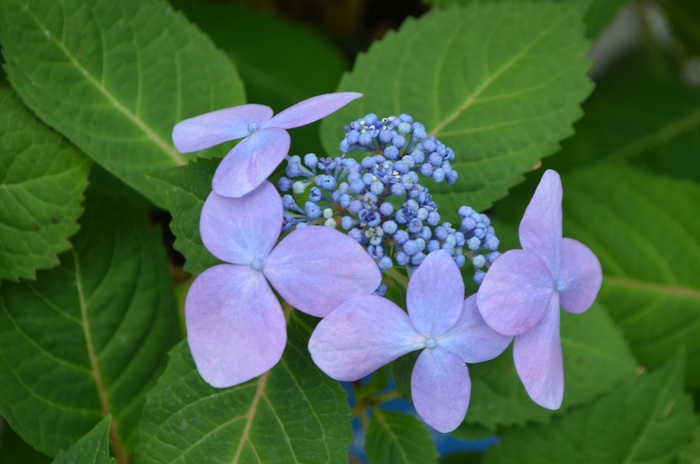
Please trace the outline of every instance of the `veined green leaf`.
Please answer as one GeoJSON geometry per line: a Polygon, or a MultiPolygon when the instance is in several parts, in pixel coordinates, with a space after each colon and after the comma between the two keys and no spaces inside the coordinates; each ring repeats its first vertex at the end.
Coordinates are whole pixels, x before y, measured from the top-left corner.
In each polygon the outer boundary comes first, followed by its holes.
{"type": "Polygon", "coordinates": [[[574,1],[563,3],[511,4],[507,3],[475,4],[466,7],[432,12],[418,19],[407,19],[398,32],[387,34],[383,40],[374,44],[367,54],[359,56],[352,72],[343,78],[338,90],[363,92],[364,96],[323,120],[322,139],[328,153],[336,153],[344,135],[343,126],[369,113],[375,113],[380,117],[407,113],[426,126],[426,130],[456,151],[456,159],[450,163],[460,176],[454,185],[426,183],[440,207],[440,214],[447,219],[455,219],[458,207],[464,203],[482,211],[499,198],[542,158],[557,150],[559,141],[572,133],[571,124],[582,115],[579,104],[591,91],[592,85],[586,76],[591,61],[585,56],[590,44],[583,36],[582,20],[587,2],[574,1]]]}
{"type": "Polygon", "coordinates": [[[586,114],[576,125],[577,134],[562,144],[563,148],[561,153],[545,162],[545,166],[564,172],[601,162],[619,163],[629,162],[662,174],[667,174],[700,182],[700,90],[680,82],[675,78],[659,79],[646,76],[640,78],[627,80],[599,95],[595,95],[584,107],[586,114]]]}
{"type": "Polygon", "coordinates": [[[178,338],[178,323],[171,281],[159,229],[148,227],[144,213],[92,192],[88,194],[85,213],[80,220],[81,230],[70,240],[74,248],[60,256],[61,267],[37,273],[37,282],[7,283],[0,288],[0,411],[20,436],[43,453],[53,455],[61,449],[67,449],[108,414],[113,416],[111,439],[118,461],[122,463],[135,444],[137,426],[146,391],[152,386],[165,365],[166,352],[178,338]]]}
{"type": "MultiPolygon", "coordinates": [[[[629,0],[591,0],[590,5],[585,17],[586,27],[586,36],[592,39],[597,38],[600,34],[613,20],[621,8],[631,1],[629,0]]],[[[476,2],[483,2],[481,3],[507,1],[505,0],[422,0],[426,3],[439,7],[446,7],[454,4],[465,5],[476,2]]],[[[517,3],[522,0],[506,0],[512,3],[517,3]]],[[[559,1],[573,1],[571,0],[556,0],[559,1]]],[[[524,0],[527,1],[540,1],[538,0],[524,0]]]]}
{"type": "Polygon", "coordinates": [[[423,423],[414,417],[405,414],[375,409],[365,439],[365,449],[371,464],[428,464],[437,462],[438,453],[428,431],[423,423]]]}
{"type": "Polygon", "coordinates": [[[211,190],[211,182],[219,160],[198,160],[185,166],[155,173],[148,178],[158,190],[173,217],[170,226],[172,231],[176,237],[174,247],[186,257],[185,270],[195,275],[199,274],[208,268],[221,262],[204,247],[199,230],[199,222],[202,208],[211,190]]]}
{"type": "Polygon", "coordinates": [[[564,178],[564,235],[580,240],[591,248],[601,261],[604,277],[599,299],[608,309],[612,317],[625,334],[638,360],[649,368],[656,368],[685,346],[688,356],[687,382],[689,386],[700,387],[700,219],[697,214],[700,203],[700,187],[694,183],[653,176],[631,167],[619,166],[602,166],[596,169],[582,170],[564,178]]]}
{"type": "Polygon", "coordinates": [[[48,268],[59,264],[57,254],[70,248],[68,238],[78,230],[77,220],[82,211],[83,190],[87,187],[87,178],[91,163],[90,159],[55,132],[43,124],[22,104],[17,95],[4,85],[0,85],[0,279],[35,279],[35,270],[48,268]]]}
{"type": "Polygon", "coordinates": [[[109,432],[111,421],[109,415],[102,420],[86,435],[70,448],[69,452],[61,451],[53,462],[53,464],[76,464],[80,463],[87,464],[115,464],[115,462],[109,455],[109,432]]]}
{"type": "Polygon", "coordinates": [[[168,367],[155,388],[149,393],[143,415],[145,423],[142,428],[141,443],[137,451],[136,464],[161,464],[280,463],[347,463],[347,446],[353,441],[349,422],[350,414],[345,392],[340,385],[320,372],[309,358],[307,344],[310,329],[297,314],[293,313],[288,324],[288,343],[281,361],[268,372],[245,383],[226,389],[219,389],[209,386],[198,373],[186,342],[182,342],[171,351],[168,367]]]}
{"type": "Polygon", "coordinates": [[[487,464],[516,463],[533,463],[552,464],[586,462],[599,464],[672,463],[679,449],[686,442],[695,421],[692,410],[692,400],[683,391],[683,378],[684,366],[680,355],[654,374],[643,374],[633,379],[609,395],[591,404],[572,411],[548,425],[509,429],[501,435],[501,445],[490,449],[485,460],[487,464]]]}
{"type": "MultiPolygon", "coordinates": [[[[3,45],[9,79],[26,104],[47,123],[60,131],[101,165],[158,205],[163,205],[154,188],[144,179],[143,174],[184,164],[197,154],[180,155],[171,142],[172,127],[181,120],[213,110],[244,103],[243,89],[234,67],[225,55],[216,50],[210,40],[161,0],[57,0],[48,2],[40,0],[7,0],[0,3],[0,41],[3,45]]],[[[222,155],[227,146],[206,153],[222,155]]]]}
{"type": "Polygon", "coordinates": [[[582,404],[608,392],[625,380],[634,375],[637,365],[624,339],[601,305],[596,304],[584,314],[574,315],[561,311],[561,339],[564,361],[564,375],[565,381],[564,398],[560,411],[551,411],[536,405],[528,396],[515,370],[511,348],[494,360],[484,363],[469,365],[472,381],[472,398],[465,422],[478,424],[494,429],[498,426],[523,425],[529,421],[542,423],[548,422],[550,417],[574,406],[582,404]]]}

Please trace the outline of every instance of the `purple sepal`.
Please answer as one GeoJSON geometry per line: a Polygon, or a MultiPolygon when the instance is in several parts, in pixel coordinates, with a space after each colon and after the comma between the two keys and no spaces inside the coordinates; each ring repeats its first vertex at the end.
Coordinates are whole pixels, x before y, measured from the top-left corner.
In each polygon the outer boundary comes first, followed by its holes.
{"type": "Polygon", "coordinates": [[[176,148],[182,153],[187,153],[206,149],[224,142],[244,137],[249,135],[248,127],[251,122],[256,122],[261,125],[272,117],[273,113],[272,109],[266,106],[257,104],[248,104],[239,106],[218,110],[181,121],[173,127],[172,139],[176,148]]]}
{"type": "Polygon", "coordinates": [[[448,252],[439,250],[429,254],[415,271],[411,277],[407,292],[406,298],[408,313],[416,330],[426,337],[438,337],[454,325],[459,318],[464,304],[464,283],[460,272],[448,252]],[[439,276],[439,285],[436,285],[436,276],[439,276]]]}
{"type": "Polygon", "coordinates": [[[542,320],[531,330],[515,337],[513,352],[515,366],[519,376],[529,396],[534,402],[543,407],[554,410],[559,408],[563,400],[564,382],[562,352],[560,337],[560,317],[558,293],[554,292],[550,304],[542,320]]]}
{"type": "Polygon", "coordinates": [[[480,313],[477,306],[477,296],[473,295],[463,302],[463,309],[459,320],[445,333],[440,338],[440,346],[447,350],[460,356],[467,364],[483,362],[494,358],[501,354],[512,341],[513,337],[500,334],[487,325],[480,313]]]}
{"type": "Polygon", "coordinates": [[[555,291],[555,282],[548,268],[540,258],[524,250],[512,250],[505,253],[496,260],[489,270],[479,290],[477,298],[477,305],[485,321],[491,328],[504,335],[516,335],[521,334],[529,330],[538,323],[545,313],[552,295],[555,291]]]}
{"type": "Polygon", "coordinates": [[[381,274],[376,264],[359,243],[342,233],[324,226],[310,226],[295,230],[282,240],[264,261],[263,271],[273,286],[288,303],[303,312],[319,317],[324,317],[342,303],[353,296],[373,293],[381,282],[381,274]]]}
{"type": "Polygon", "coordinates": [[[361,97],[362,93],[350,92],[340,92],[321,95],[313,97],[298,103],[284,110],[265,123],[263,127],[277,127],[283,129],[287,129],[299,127],[316,121],[336,111],[356,99],[361,97]]]}
{"type": "Polygon", "coordinates": [[[437,430],[444,433],[450,432],[457,428],[463,421],[468,408],[471,390],[471,384],[468,370],[462,359],[455,354],[436,346],[435,348],[423,350],[415,364],[411,378],[411,395],[416,410],[426,423],[437,430]]]}
{"type": "Polygon", "coordinates": [[[204,204],[200,218],[200,233],[205,247],[217,258],[230,263],[248,265],[255,259],[263,260],[273,248],[281,230],[283,218],[283,207],[281,198],[272,184],[266,181],[242,198],[232,198],[219,195],[215,192],[211,192],[204,204]]]}
{"type": "Polygon", "coordinates": [[[309,351],[316,365],[332,378],[344,381],[354,381],[362,378],[401,356],[425,346],[423,338],[414,329],[406,313],[393,303],[384,298],[372,295],[355,296],[343,303],[319,322],[309,341],[309,351]]]}
{"type": "Polygon", "coordinates": [[[220,195],[237,198],[245,195],[260,185],[284,159],[288,152],[291,143],[289,134],[283,129],[272,127],[256,130],[233,148],[222,161],[215,171],[212,184],[213,190],[220,195]]]}
{"type": "Polygon", "coordinates": [[[555,276],[559,274],[561,240],[562,236],[562,189],[560,177],[556,171],[546,170],[526,210],[519,227],[519,237],[523,249],[539,257],[548,267],[551,275],[555,276]]]}
{"type": "Polygon", "coordinates": [[[253,271],[250,267],[224,264],[207,269],[194,281],[188,292],[185,305],[185,315],[188,333],[188,343],[198,370],[204,380],[214,387],[225,388],[244,382],[260,375],[274,366],[281,358],[286,342],[286,322],[279,303],[261,273],[253,271]]]}
{"type": "Polygon", "coordinates": [[[567,289],[560,293],[560,304],[566,311],[577,314],[584,312],[593,304],[602,284],[602,269],[599,261],[593,252],[585,245],[573,239],[564,238],[562,242],[562,259],[559,280],[565,283],[567,289]]]}

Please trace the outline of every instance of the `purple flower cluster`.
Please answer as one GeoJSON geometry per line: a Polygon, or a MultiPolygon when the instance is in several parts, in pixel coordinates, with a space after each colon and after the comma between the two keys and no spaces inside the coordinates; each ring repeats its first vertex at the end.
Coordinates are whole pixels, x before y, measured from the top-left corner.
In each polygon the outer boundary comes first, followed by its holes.
{"type": "Polygon", "coordinates": [[[427,138],[424,127],[408,115],[392,116],[379,121],[373,113],[346,126],[346,138],[341,144],[341,150],[358,150],[371,153],[359,162],[345,154],[335,158],[319,158],[314,154],[289,157],[284,176],[276,184],[284,196],[285,217],[283,230],[314,224],[346,230],[350,236],[363,245],[383,272],[396,264],[412,271],[433,251],[445,250],[461,268],[469,258],[475,269],[474,281],[480,284],[485,274],[482,269],[494,262],[498,255],[499,241],[487,216],[463,205],[459,210],[460,224],[455,228],[448,222],[441,223],[437,205],[426,187],[420,184],[422,178],[431,178],[438,182],[455,182],[458,173],[451,168],[450,161],[454,159],[454,152],[432,136],[427,138]],[[296,197],[305,198],[303,209],[297,202],[296,197]]]}
{"type": "Polygon", "coordinates": [[[601,266],[592,251],[576,240],[562,238],[561,183],[555,171],[546,171],[520,225],[521,249],[498,254],[499,243],[488,217],[462,205],[458,228],[440,220],[438,208],[427,188],[420,184],[421,177],[451,183],[458,177],[450,165],[454,152],[426,133],[424,126],[405,115],[379,120],[373,113],[348,125],[339,158],[288,157],[289,137],[285,130],[326,116],[360,95],[340,92],[308,99],[273,117],[270,109],[261,105],[249,105],[217,111],[178,123],[172,137],[180,151],[194,151],[228,140],[245,137],[222,162],[213,178],[213,190],[202,208],[200,231],[205,248],[227,264],[215,265],[196,278],[187,296],[185,310],[189,345],[200,375],[214,387],[229,387],[261,375],[279,361],[286,343],[286,320],[273,288],[290,306],[323,319],[310,337],[309,350],[317,366],[334,379],[355,381],[409,352],[421,350],[411,376],[411,393],[417,411],[427,423],[443,433],[453,430],[464,420],[472,391],[466,363],[484,362],[501,354],[513,338],[515,367],[533,401],[552,410],[561,404],[564,384],[559,325],[559,306],[572,313],[581,313],[592,305],[602,282],[601,266]],[[381,295],[381,273],[396,264],[410,270],[406,298],[407,313],[381,295]],[[464,299],[464,284],[459,269],[468,257],[476,270],[474,280],[482,286],[477,294],[464,299]],[[286,175],[276,183],[283,197],[265,179],[286,156],[286,175]],[[360,162],[347,155],[350,151],[369,152],[360,162]],[[307,194],[303,209],[295,200],[307,194]]]}

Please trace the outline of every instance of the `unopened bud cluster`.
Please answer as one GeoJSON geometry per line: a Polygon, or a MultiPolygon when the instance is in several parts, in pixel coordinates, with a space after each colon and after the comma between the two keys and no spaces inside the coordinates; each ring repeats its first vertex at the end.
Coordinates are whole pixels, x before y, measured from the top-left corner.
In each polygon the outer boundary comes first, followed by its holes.
{"type": "Polygon", "coordinates": [[[363,245],[383,272],[396,264],[406,267],[409,272],[423,261],[428,253],[441,249],[447,251],[461,268],[469,258],[475,269],[474,282],[481,283],[485,274],[483,269],[497,258],[499,242],[487,216],[463,205],[459,210],[460,224],[454,227],[448,222],[441,223],[437,205],[426,187],[420,184],[421,178],[431,178],[437,182],[455,183],[458,175],[450,165],[455,152],[432,136],[427,136],[424,126],[407,115],[393,116],[379,120],[373,113],[346,126],[346,137],[340,145],[343,155],[333,158],[320,158],[313,154],[287,157],[286,175],[278,180],[277,187],[283,193],[284,215],[283,231],[316,223],[346,230],[350,236],[363,245]],[[347,155],[350,151],[364,151],[368,154],[359,162],[347,155]],[[303,207],[296,201],[306,197],[303,207]]]}

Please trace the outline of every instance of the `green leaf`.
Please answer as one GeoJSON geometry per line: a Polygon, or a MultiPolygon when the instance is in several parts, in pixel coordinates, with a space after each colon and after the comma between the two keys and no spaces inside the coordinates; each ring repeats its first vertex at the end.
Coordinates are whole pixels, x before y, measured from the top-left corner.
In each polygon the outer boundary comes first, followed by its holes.
{"type": "Polygon", "coordinates": [[[696,209],[700,202],[700,188],[697,184],[654,176],[630,167],[620,166],[602,166],[595,169],[583,170],[564,178],[564,235],[580,240],[591,248],[601,261],[604,275],[603,284],[598,298],[608,309],[612,317],[624,333],[638,360],[649,369],[659,366],[684,347],[688,355],[687,381],[689,386],[700,387],[700,257],[700,221],[696,209]]]}
{"type": "Polygon", "coordinates": [[[389,381],[387,373],[388,367],[382,367],[373,373],[367,384],[362,386],[355,391],[355,397],[358,399],[365,399],[371,397],[387,388],[389,381]]]}
{"type": "MultiPolygon", "coordinates": [[[[278,112],[298,102],[316,95],[333,92],[343,74],[349,67],[341,51],[324,36],[308,26],[256,10],[242,4],[188,0],[175,0],[170,3],[182,11],[208,34],[216,44],[229,55],[235,64],[245,85],[249,101],[268,105],[278,112]]],[[[291,153],[302,154],[322,150],[318,134],[320,122],[292,130],[291,153]]]]}
{"type": "Polygon", "coordinates": [[[185,464],[296,462],[320,463],[347,462],[347,446],[353,441],[349,422],[350,414],[345,392],[338,382],[332,380],[319,371],[308,358],[307,341],[310,330],[297,315],[293,314],[288,325],[288,343],[281,361],[268,372],[248,382],[225,389],[217,389],[204,382],[197,371],[185,340],[171,351],[168,367],[156,386],[149,394],[143,414],[144,422],[135,464],[154,463],[170,464],[175,462],[185,464]]]}
{"type": "Polygon", "coordinates": [[[109,432],[111,421],[109,415],[102,420],[86,435],[70,448],[69,452],[61,451],[53,462],[53,464],[72,464],[79,463],[106,464],[115,463],[114,459],[110,458],[109,453],[109,432]]]}
{"type": "Polygon", "coordinates": [[[503,433],[500,446],[491,448],[485,460],[486,464],[517,463],[556,463],[593,462],[597,464],[642,463],[672,463],[675,455],[686,440],[695,421],[692,411],[692,401],[688,395],[683,393],[683,358],[678,356],[658,372],[637,376],[611,394],[591,404],[572,411],[563,417],[554,419],[551,425],[509,429],[503,433]]]}
{"type": "Polygon", "coordinates": [[[8,283],[0,288],[0,410],[16,432],[26,441],[43,453],[53,455],[61,449],[67,449],[105,416],[111,414],[113,418],[112,444],[119,462],[135,445],[137,426],[146,391],[152,386],[165,365],[166,352],[178,338],[178,322],[171,280],[159,229],[148,227],[144,213],[99,195],[93,191],[88,194],[80,231],[72,239],[73,249],[60,256],[61,267],[37,273],[37,282],[8,283]]]}
{"type": "MultiPolygon", "coordinates": [[[[613,20],[621,8],[631,1],[629,0],[591,0],[590,5],[585,17],[586,29],[586,36],[591,39],[597,38],[600,34],[613,20]]],[[[485,3],[492,2],[501,2],[506,0],[422,0],[424,3],[433,5],[439,7],[446,7],[454,4],[463,5],[467,5],[477,2],[485,3]]],[[[508,0],[511,3],[517,3],[521,0],[508,0]]],[[[556,0],[559,1],[576,1],[574,0],[556,0]]],[[[537,2],[542,0],[533,0],[537,2]]]]}
{"type": "Polygon", "coordinates": [[[628,161],[656,172],[694,180],[700,183],[700,124],[700,91],[681,82],[675,78],[662,79],[644,77],[628,80],[583,104],[586,115],[576,126],[577,135],[564,142],[562,153],[546,162],[546,166],[562,172],[601,162],[619,163],[628,161]]]}
{"type": "Polygon", "coordinates": [[[0,463],[13,464],[17,463],[26,464],[49,464],[52,460],[51,458],[38,452],[23,440],[4,422],[0,415],[0,463]]]}
{"type": "MultiPolygon", "coordinates": [[[[561,338],[564,360],[565,393],[561,411],[565,411],[573,406],[585,403],[607,392],[634,374],[636,363],[619,331],[599,304],[580,315],[574,315],[561,311],[561,338]]],[[[552,415],[558,413],[538,406],[528,396],[515,370],[512,359],[512,351],[510,349],[494,360],[484,363],[469,365],[472,382],[471,402],[465,421],[470,424],[475,423],[494,429],[498,426],[523,425],[528,421],[547,422],[552,415]]]]}
{"type": "Polygon", "coordinates": [[[370,464],[428,464],[437,462],[438,453],[428,431],[423,423],[414,417],[405,414],[374,409],[373,416],[366,434],[365,443],[365,448],[370,464]]]}
{"type": "MultiPolygon", "coordinates": [[[[207,38],[164,2],[155,0],[57,0],[49,2],[38,0],[7,0],[0,3],[0,41],[3,45],[9,79],[26,104],[46,122],[61,132],[106,169],[158,205],[163,204],[154,189],[144,178],[142,174],[185,164],[197,154],[179,155],[171,141],[172,127],[181,120],[213,110],[244,103],[243,88],[233,65],[207,38]]],[[[223,155],[228,147],[222,146],[207,153],[223,155]]]]}
{"type": "Polygon", "coordinates": [[[483,463],[484,459],[484,454],[480,453],[459,453],[457,454],[450,455],[440,460],[440,464],[479,464],[483,463]]]}
{"type": "Polygon", "coordinates": [[[173,217],[170,227],[176,237],[174,248],[181,252],[186,258],[184,269],[196,276],[208,268],[221,262],[204,247],[199,230],[199,223],[201,211],[204,203],[211,191],[211,180],[220,160],[205,160],[199,159],[195,162],[191,163],[186,166],[157,172],[151,175],[149,179],[161,195],[173,217]]]}
{"type": "Polygon", "coordinates": [[[77,220],[82,211],[81,204],[91,161],[71,144],[63,140],[61,136],[40,122],[21,102],[15,93],[5,86],[0,87],[0,279],[35,279],[35,270],[53,267],[59,263],[57,254],[70,248],[68,237],[78,231],[77,220]]]}
{"type": "Polygon", "coordinates": [[[344,77],[338,89],[362,92],[366,95],[323,120],[322,139],[329,153],[336,153],[344,135],[343,126],[371,112],[381,117],[408,113],[425,125],[428,133],[436,136],[457,154],[452,166],[461,175],[454,185],[427,183],[443,217],[454,221],[458,207],[464,203],[482,211],[499,198],[542,158],[556,151],[558,141],[572,133],[571,123],[582,115],[579,104],[591,91],[592,85],[586,76],[591,61],[585,56],[590,44],[583,36],[582,19],[587,3],[578,2],[523,4],[494,3],[432,12],[418,19],[408,18],[397,33],[389,32],[382,41],[374,44],[367,54],[359,56],[352,72],[344,77]]]}

